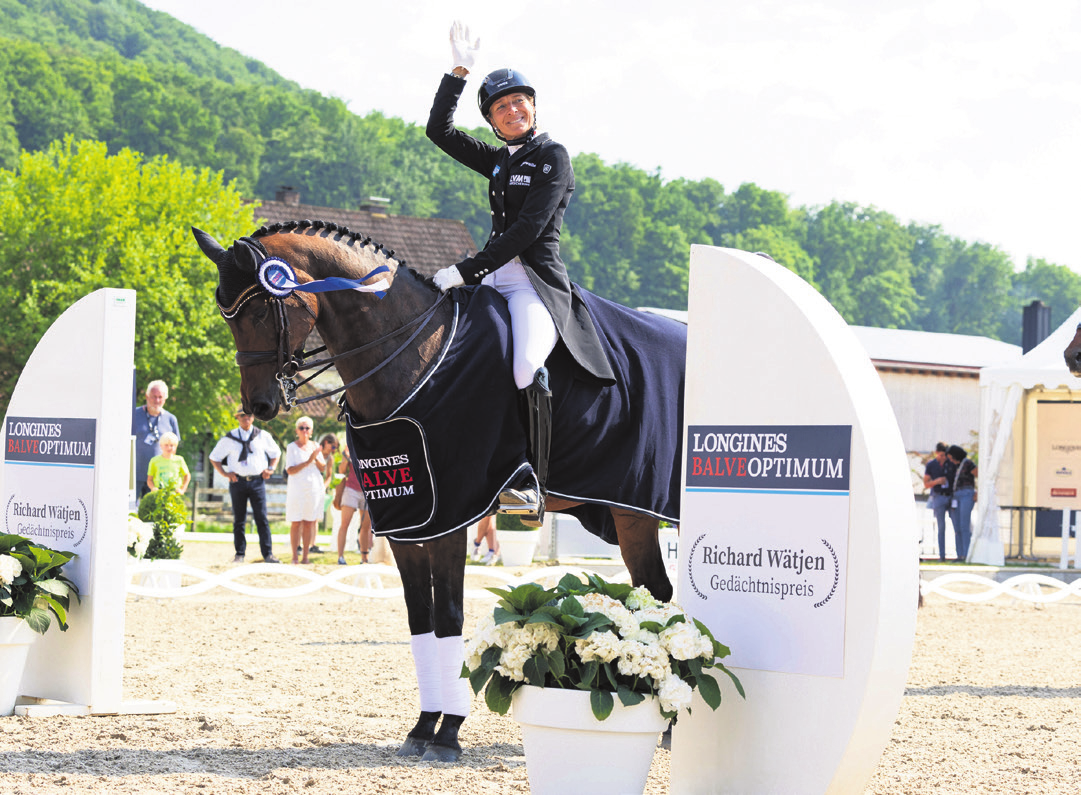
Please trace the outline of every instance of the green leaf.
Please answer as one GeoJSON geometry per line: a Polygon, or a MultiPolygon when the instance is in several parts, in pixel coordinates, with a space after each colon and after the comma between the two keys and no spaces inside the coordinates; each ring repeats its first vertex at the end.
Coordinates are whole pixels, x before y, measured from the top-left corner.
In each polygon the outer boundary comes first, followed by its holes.
{"type": "Polygon", "coordinates": [[[579,689],[587,690],[591,688],[599,670],[599,664],[597,660],[592,660],[582,665],[579,681],[576,685],[579,689]]]}
{"type": "Polygon", "coordinates": [[[585,612],[579,600],[573,596],[567,596],[560,605],[561,612],[565,615],[577,617],[581,618],[585,616],[585,612]]]}
{"type": "Polygon", "coordinates": [[[619,687],[616,678],[612,663],[606,662],[601,665],[601,667],[604,672],[609,683],[613,689],[617,689],[619,687]]]}
{"type": "Polygon", "coordinates": [[[656,634],[660,634],[665,629],[667,625],[663,626],[658,622],[654,621],[644,621],[640,623],[640,628],[656,634]]]}
{"type": "Polygon", "coordinates": [[[580,577],[571,573],[566,573],[560,580],[557,586],[558,590],[570,592],[575,592],[580,591],[584,584],[580,577]]]}
{"type": "Polygon", "coordinates": [[[42,590],[57,596],[68,596],[70,590],[67,584],[59,580],[52,579],[38,581],[36,584],[38,588],[42,590]]]}
{"type": "Polygon", "coordinates": [[[40,634],[44,634],[50,626],[51,618],[48,611],[34,606],[25,617],[25,619],[32,630],[40,634]]]}
{"type": "Polygon", "coordinates": [[[590,703],[593,714],[599,720],[605,720],[611,713],[614,707],[614,700],[611,692],[596,690],[590,691],[590,703]]]}
{"type": "Polygon", "coordinates": [[[711,676],[706,673],[696,677],[697,688],[703,700],[712,710],[716,710],[721,702],[721,692],[717,681],[711,676]]]}
{"type": "Polygon", "coordinates": [[[510,708],[513,694],[519,684],[499,674],[494,674],[490,680],[485,691],[485,702],[489,709],[501,715],[506,715],[510,708]]]}
{"type": "Polygon", "coordinates": [[[479,694],[481,690],[492,675],[492,673],[484,668],[479,668],[474,671],[468,673],[469,682],[474,694],[479,694]]]}
{"type": "Polygon", "coordinates": [[[746,695],[742,684],[738,677],[732,671],[722,664],[718,663],[716,667],[729,676],[741,697],[746,698],[746,695]]]}
{"type": "Polygon", "coordinates": [[[619,686],[616,692],[621,703],[625,706],[634,706],[644,701],[645,695],[634,691],[624,686],[619,686]]]}
{"type": "Polygon", "coordinates": [[[555,679],[559,680],[564,677],[566,669],[566,660],[564,654],[558,649],[549,653],[548,657],[549,669],[555,679]]]}
{"type": "Polygon", "coordinates": [[[500,625],[511,622],[524,620],[528,617],[520,613],[516,613],[509,611],[502,607],[497,606],[493,612],[496,625],[500,625]]]}
{"type": "Polygon", "coordinates": [[[502,649],[498,646],[491,646],[482,653],[481,660],[481,668],[490,673],[499,665],[502,653],[502,649]]]}

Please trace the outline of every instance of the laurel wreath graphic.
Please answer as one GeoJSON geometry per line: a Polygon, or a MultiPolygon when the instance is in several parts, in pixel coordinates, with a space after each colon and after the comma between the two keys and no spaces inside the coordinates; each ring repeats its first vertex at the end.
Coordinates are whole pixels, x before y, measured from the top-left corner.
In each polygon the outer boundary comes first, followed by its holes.
{"type": "Polygon", "coordinates": [[[833,558],[835,568],[833,584],[829,592],[825,598],[814,604],[815,609],[821,607],[831,599],[835,592],[839,583],[839,561],[836,553],[833,548],[826,539],[821,539],[823,543],[829,551],[833,558]]]}

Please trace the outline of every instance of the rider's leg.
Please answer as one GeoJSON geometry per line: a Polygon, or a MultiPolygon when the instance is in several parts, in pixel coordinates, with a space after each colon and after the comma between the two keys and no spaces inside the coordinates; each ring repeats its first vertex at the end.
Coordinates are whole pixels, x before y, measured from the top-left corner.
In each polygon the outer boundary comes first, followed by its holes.
{"type": "Polygon", "coordinates": [[[516,385],[520,391],[529,445],[528,457],[540,486],[539,492],[529,487],[508,490],[500,499],[502,510],[522,515],[523,523],[538,527],[543,519],[543,501],[547,478],[551,431],[551,394],[545,362],[558,340],[558,333],[550,314],[530,285],[528,289],[516,289],[507,296],[512,322],[513,356],[513,371],[516,385]]]}

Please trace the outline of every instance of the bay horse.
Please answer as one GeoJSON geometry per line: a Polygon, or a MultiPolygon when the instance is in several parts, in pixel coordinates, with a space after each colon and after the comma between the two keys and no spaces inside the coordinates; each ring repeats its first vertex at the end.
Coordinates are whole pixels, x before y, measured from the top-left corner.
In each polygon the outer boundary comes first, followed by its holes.
{"type": "MultiPolygon", "coordinates": [[[[463,659],[464,577],[470,524],[496,510],[498,491],[527,468],[525,435],[510,367],[509,317],[504,299],[489,287],[455,289],[446,294],[371,239],[332,223],[304,220],[263,227],[226,249],[202,230],[192,230],[201,249],[219,268],[216,302],[236,341],[243,407],[264,422],[295,406],[298,370],[335,366],[345,386],[341,400],[353,463],[364,484],[376,534],[389,538],[403,586],[421,702],[420,717],[397,753],[437,761],[457,761],[462,753],[457,734],[472,701],[466,680],[460,677],[463,659]],[[329,356],[312,362],[302,348],[313,327],[319,331],[329,356]],[[397,512],[390,507],[403,492],[413,507],[397,512]]],[[[550,358],[554,420],[547,511],[574,513],[589,530],[618,545],[634,586],[645,585],[657,599],[671,600],[672,590],[658,542],[659,519],[678,520],[686,327],[665,318],[645,315],[591,296],[590,312],[639,335],[631,341],[597,323],[615,370],[626,382],[644,379],[643,370],[658,370],[662,383],[637,394],[632,384],[599,385],[574,376],[574,363],[560,343],[550,358]]]]}
{"type": "Polygon", "coordinates": [[[1079,324],[1073,338],[1064,350],[1064,358],[1067,367],[1074,376],[1081,376],[1081,324],[1079,324]]]}

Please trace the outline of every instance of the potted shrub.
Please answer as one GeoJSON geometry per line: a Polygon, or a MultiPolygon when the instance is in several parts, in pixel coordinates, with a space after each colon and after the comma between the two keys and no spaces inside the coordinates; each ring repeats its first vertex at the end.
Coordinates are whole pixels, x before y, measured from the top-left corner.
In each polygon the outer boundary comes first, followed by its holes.
{"type": "MultiPolygon", "coordinates": [[[[162,561],[179,560],[184,549],[176,537],[176,530],[187,518],[187,508],[183,499],[171,484],[165,484],[163,487],[144,495],[139,504],[138,519],[153,526],[153,534],[146,548],[144,557],[152,561],[162,561]]],[[[152,588],[179,588],[181,584],[181,574],[177,570],[145,571],[139,580],[142,585],[152,588]]]]}
{"type": "Polygon", "coordinates": [[[477,694],[483,689],[487,706],[502,715],[512,707],[521,726],[532,793],[578,790],[594,793],[642,791],[659,733],[685,709],[690,710],[694,690],[712,710],[721,704],[721,688],[712,673],[727,674],[742,697],[744,691],[738,678],[720,660],[730,653],[700,621],[689,619],[677,604],[657,602],[646,589],[611,583],[591,573],[585,581],[568,574],[551,590],[532,582],[512,589],[488,589],[501,597],[493,612],[481,620],[467,650],[463,672],[477,694]]]}
{"type": "Polygon", "coordinates": [[[74,553],[57,551],[35,543],[23,536],[4,534],[0,536],[0,715],[12,714],[33,633],[45,634],[54,617],[62,632],[68,630],[67,613],[72,595],[79,599],[77,587],[60,569],[74,557],[74,553]]]}

